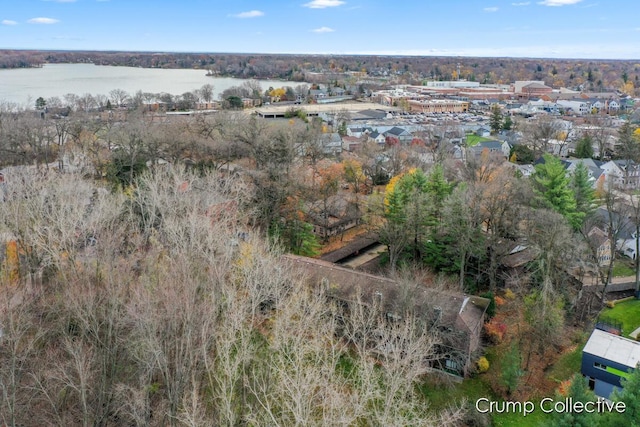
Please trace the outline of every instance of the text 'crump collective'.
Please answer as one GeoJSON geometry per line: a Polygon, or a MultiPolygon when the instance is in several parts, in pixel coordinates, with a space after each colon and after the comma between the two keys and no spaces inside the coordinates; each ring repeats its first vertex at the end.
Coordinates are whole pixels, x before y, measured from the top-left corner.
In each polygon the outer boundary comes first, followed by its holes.
{"type": "Polygon", "coordinates": [[[599,398],[595,401],[581,402],[569,397],[563,400],[555,400],[551,398],[544,398],[537,405],[533,402],[529,401],[518,402],[516,401],[492,401],[486,398],[481,398],[477,400],[475,404],[476,410],[480,413],[521,413],[523,417],[534,412],[537,406],[543,413],[604,413],[609,412],[624,413],[626,409],[625,402],[612,402],[603,398],[599,398]]]}

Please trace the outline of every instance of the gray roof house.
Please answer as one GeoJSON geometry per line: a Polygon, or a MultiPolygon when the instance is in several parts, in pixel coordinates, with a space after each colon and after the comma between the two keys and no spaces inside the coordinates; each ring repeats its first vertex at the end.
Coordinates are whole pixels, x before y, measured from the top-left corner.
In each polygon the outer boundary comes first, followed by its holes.
{"type": "Polygon", "coordinates": [[[331,155],[336,155],[342,153],[342,138],[339,134],[334,132],[325,137],[322,142],[323,144],[323,150],[324,154],[331,155]]]}
{"type": "Polygon", "coordinates": [[[485,150],[489,152],[489,154],[495,155],[499,155],[503,157],[508,158],[510,153],[511,146],[506,142],[494,140],[481,142],[467,149],[467,154],[469,157],[479,159],[485,150]]]}
{"type": "Polygon", "coordinates": [[[405,129],[395,126],[383,133],[384,137],[390,137],[397,138],[401,142],[410,142],[413,137],[412,134],[405,129]]]}

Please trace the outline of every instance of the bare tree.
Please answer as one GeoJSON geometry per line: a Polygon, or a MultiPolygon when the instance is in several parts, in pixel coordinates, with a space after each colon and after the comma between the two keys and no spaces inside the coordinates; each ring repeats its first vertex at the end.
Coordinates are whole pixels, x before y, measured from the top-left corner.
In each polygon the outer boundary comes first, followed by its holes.
{"type": "Polygon", "coordinates": [[[214,86],[210,84],[205,84],[198,90],[198,94],[201,100],[207,103],[211,102],[213,99],[214,86]]]}
{"type": "Polygon", "coordinates": [[[125,90],[121,89],[114,89],[109,92],[109,97],[114,107],[118,108],[119,107],[124,107],[127,103],[130,98],[129,94],[125,90]]]}

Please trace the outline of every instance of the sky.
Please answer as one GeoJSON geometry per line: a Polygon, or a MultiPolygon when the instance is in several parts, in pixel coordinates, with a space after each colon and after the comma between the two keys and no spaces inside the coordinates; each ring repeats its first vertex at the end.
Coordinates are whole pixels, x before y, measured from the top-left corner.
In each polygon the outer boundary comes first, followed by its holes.
{"type": "Polygon", "coordinates": [[[636,0],[357,0],[0,0],[0,49],[85,50],[110,50],[168,52],[209,52],[408,55],[619,59],[640,59],[640,2],[636,0]]]}

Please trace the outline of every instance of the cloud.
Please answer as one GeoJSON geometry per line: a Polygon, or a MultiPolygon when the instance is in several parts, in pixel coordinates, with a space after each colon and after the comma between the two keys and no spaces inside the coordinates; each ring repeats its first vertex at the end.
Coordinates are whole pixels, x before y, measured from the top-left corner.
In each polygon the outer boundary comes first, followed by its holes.
{"type": "Polygon", "coordinates": [[[36,17],[38,18],[33,18],[28,20],[27,22],[31,24],[54,24],[60,22],[59,20],[51,18],[43,17],[36,17]]]}
{"type": "Polygon", "coordinates": [[[341,0],[312,0],[312,1],[303,5],[305,7],[311,8],[314,9],[322,9],[332,7],[336,7],[345,4],[345,2],[341,0]]]}
{"type": "Polygon", "coordinates": [[[500,9],[497,7],[487,7],[483,9],[485,12],[496,12],[500,9]]]}
{"type": "Polygon", "coordinates": [[[312,32],[319,33],[327,33],[334,32],[335,30],[331,28],[325,26],[311,30],[312,32]]]}
{"type": "Polygon", "coordinates": [[[19,24],[15,21],[11,20],[7,20],[5,19],[0,22],[2,25],[6,25],[11,26],[19,24]]]}
{"type": "Polygon", "coordinates": [[[522,6],[526,6],[530,5],[530,2],[528,1],[524,2],[514,3],[511,3],[512,6],[517,6],[515,7],[522,6]]]}
{"type": "Polygon", "coordinates": [[[252,18],[259,17],[264,15],[264,12],[257,10],[252,10],[250,11],[242,12],[231,16],[244,19],[247,18],[252,18]]]}
{"type": "Polygon", "coordinates": [[[579,3],[584,0],[543,0],[545,1],[538,2],[538,4],[546,6],[558,7],[560,6],[571,5],[579,3]]]}

